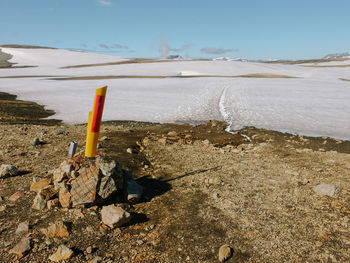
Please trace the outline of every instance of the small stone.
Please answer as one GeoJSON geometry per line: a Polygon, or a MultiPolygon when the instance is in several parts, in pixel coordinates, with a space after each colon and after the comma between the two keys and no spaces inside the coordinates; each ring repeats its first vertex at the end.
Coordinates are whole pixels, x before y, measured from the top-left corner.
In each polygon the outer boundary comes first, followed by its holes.
{"type": "Polygon", "coordinates": [[[12,165],[4,164],[3,163],[0,167],[0,178],[8,177],[12,176],[16,176],[18,173],[18,171],[16,167],[12,165]]]}
{"type": "Polygon", "coordinates": [[[157,140],[159,141],[158,142],[164,145],[168,144],[167,143],[167,138],[161,138],[157,140]]]}
{"type": "Polygon", "coordinates": [[[204,144],[208,146],[210,145],[210,141],[207,139],[203,141],[203,145],[204,144]]]}
{"type": "Polygon", "coordinates": [[[219,260],[220,262],[224,262],[228,260],[228,259],[232,257],[234,251],[233,248],[232,248],[228,245],[224,245],[220,247],[219,252],[219,260]]]}
{"type": "Polygon", "coordinates": [[[70,175],[70,173],[74,168],[71,163],[67,162],[69,161],[65,161],[61,163],[59,168],[62,174],[66,176],[70,175]]]}
{"type": "Polygon", "coordinates": [[[69,236],[69,232],[67,226],[61,221],[58,222],[50,224],[48,228],[44,228],[39,231],[47,237],[47,238],[60,237],[67,237],[69,236]]]}
{"type": "Polygon", "coordinates": [[[47,202],[49,200],[57,194],[57,192],[54,187],[53,185],[50,185],[46,187],[45,188],[40,190],[40,194],[41,194],[47,202]]]}
{"type": "Polygon", "coordinates": [[[41,140],[40,142],[39,137],[38,139],[37,137],[33,139],[32,144],[33,146],[37,146],[41,144],[41,140]]]}
{"type": "Polygon", "coordinates": [[[63,208],[69,208],[71,206],[72,202],[71,194],[70,194],[66,188],[60,188],[59,193],[59,202],[63,208]]]}
{"type": "Polygon", "coordinates": [[[102,136],[104,137],[101,137],[101,141],[105,141],[110,139],[106,136],[102,136]]]}
{"type": "Polygon", "coordinates": [[[101,198],[106,199],[110,197],[113,193],[117,191],[117,187],[116,187],[114,179],[111,177],[105,176],[101,178],[101,180],[99,190],[99,192],[98,193],[101,198]]]}
{"type": "Polygon", "coordinates": [[[15,254],[20,258],[21,258],[27,254],[31,248],[30,239],[26,237],[23,237],[20,242],[13,248],[8,253],[15,254]]]}
{"type": "Polygon", "coordinates": [[[58,206],[59,200],[60,199],[57,198],[47,201],[47,206],[50,211],[51,209],[58,206]]]}
{"type": "Polygon", "coordinates": [[[126,152],[130,154],[134,153],[133,152],[133,150],[131,148],[127,148],[126,152]]]}
{"type": "Polygon", "coordinates": [[[101,263],[102,262],[102,258],[98,256],[88,261],[88,263],[101,263]]]}
{"type": "Polygon", "coordinates": [[[332,197],[333,196],[334,196],[340,192],[340,189],[336,186],[333,184],[320,183],[313,188],[316,193],[320,195],[327,195],[332,197]]]}
{"type": "Polygon", "coordinates": [[[92,252],[92,247],[90,246],[86,248],[86,252],[87,254],[91,254],[92,252]]]}
{"type": "Polygon", "coordinates": [[[23,193],[19,191],[17,191],[8,198],[9,201],[13,202],[17,201],[21,196],[22,198],[23,193]]]}
{"type": "Polygon", "coordinates": [[[49,259],[52,261],[57,262],[71,258],[73,255],[73,251],[69,248],[64,245],[60,245],[55,253],[50,256],[49,259]]]}
{"type": "Polygon", "coordinates": [[[33,202],[32,208],[38,210],[42,210],[44,209],[46,205],[46,201],[44,197],[39,193],[38,193],[34,199],[33,202]]]}
{"type": "Polygon", "coordinates": [[[167,135],[171,137],[173,137],[177,136],[177,133],[174,131],[172,131],[167,134],[167,135]]]}
{"type": "Polygon", "coordinates": [[[127,183],[127,200],[132,203],[136,203],[137,202],[141,199],[143,192],[143,187],[133,180],[128,180],[127,183]]]}
{"type": "Polygon", "coordinates": [[[55,169],[53,172],[53,174],[52,179],[55,185],[58,183],[62,182],[62,180],[66,178],[67,175],[60,170],[62,169],[55,169]]]}
{"type": "Polygon", "coordinates": [[[44,188],[48,186],[49,186],[50,182],[51,184],[51,179],[47,178],[46,179],[42,179],[32,183],[30,187],[30,190],[35,192],[38,193],[44,188]]]}
{"type": "Polygon", "coordinates": [[[15,232],[15,234],[19,235],[18,234],[28,233],[29,231],[29,226],[28,222],[21,222],[18,226],[15,232]]]}
{"type": "Polygon", "coordinates": [[[101,216],[102,222],[112,228],[121,226],[122,225],[129,222],[131,218],[131,215],[120,207],[118,207],[114,205],[110,205],[108,206],[104,206],[101,211],[101,216]]]}

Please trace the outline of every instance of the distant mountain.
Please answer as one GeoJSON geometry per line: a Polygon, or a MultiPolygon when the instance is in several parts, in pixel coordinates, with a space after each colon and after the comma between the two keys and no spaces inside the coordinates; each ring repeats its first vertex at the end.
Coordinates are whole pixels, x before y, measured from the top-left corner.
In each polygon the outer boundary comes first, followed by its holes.
{"type": "Polygon", "coordinates": [[[327,59],[340,58],[350,58],[350,52],[344,52],[346,53],[341,53],[329,54],[324,57],[323,58],[323,59],[327,59]]]}

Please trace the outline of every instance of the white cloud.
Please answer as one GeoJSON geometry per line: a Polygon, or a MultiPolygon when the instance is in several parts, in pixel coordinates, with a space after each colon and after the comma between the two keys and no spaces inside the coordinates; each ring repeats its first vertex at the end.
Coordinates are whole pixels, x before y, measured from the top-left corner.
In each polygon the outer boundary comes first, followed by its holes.
{"type": "Polygon", "coordinates": [[[109,0],[98,0],[99,3],[104,6],[108,6],[112,5],[112,2],[109,0]]]}

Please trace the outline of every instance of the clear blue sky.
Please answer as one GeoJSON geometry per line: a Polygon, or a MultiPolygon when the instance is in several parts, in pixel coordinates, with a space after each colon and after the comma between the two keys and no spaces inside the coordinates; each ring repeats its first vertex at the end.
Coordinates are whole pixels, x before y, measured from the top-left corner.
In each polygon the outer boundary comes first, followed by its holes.
{"type": "Polygon", "coordinates": [[[158,57],[168,54],[179,54],[192,57],[217,57],[221,56],[240,57],[251,59],[272,59],[277,58],[288,59],[319,58],[329,53],[350,52],[350,0],[180,0],[173,1],[167,0],[0,0],[1,13],[0,20],[0,43],[32,44],[64,48],[86,49],[109,54],[132,57],[158,57]]]}

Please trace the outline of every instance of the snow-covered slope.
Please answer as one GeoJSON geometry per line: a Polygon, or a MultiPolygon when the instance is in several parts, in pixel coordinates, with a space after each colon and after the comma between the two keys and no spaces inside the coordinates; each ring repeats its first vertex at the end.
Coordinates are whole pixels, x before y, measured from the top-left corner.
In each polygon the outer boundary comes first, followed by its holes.
{"type": "Polygon", "coordinates": [[[87,116],[92,107],[95,89],[105,85],[109,85],[103,120],[131,120],[165,122],[171,122],[179,120],[203,120],[216,119],[230,122],[232,128],[240,128],[246,125],[316,136],[328,136],[350,140],[350,83],[340,79],[350,79],[350,67],[334,67],[330,68],[250,62],[228,61],[184,61],[125,64],[63,69],[61,67],[66,66],[126,61],[125,58],[63,50],[2,48],[4,52],[12,54],[11,62],[21,66],[31,65],[38,67],[0,69],[0,91],[8,92],[19,95],[20,99],[36,101],[58,112],[54,117],[69,123],[82,123],[87,121],[87,116]],[[289,76],[295,78],[265,78],[277,76],[289,76]],[[53,76],[51,77],[28,77],[30,76],[53,76]],[[19,78],[8,77],[23,76],[19,78]],[[242,75],[246,77],[236,77],[242,75]]]}

